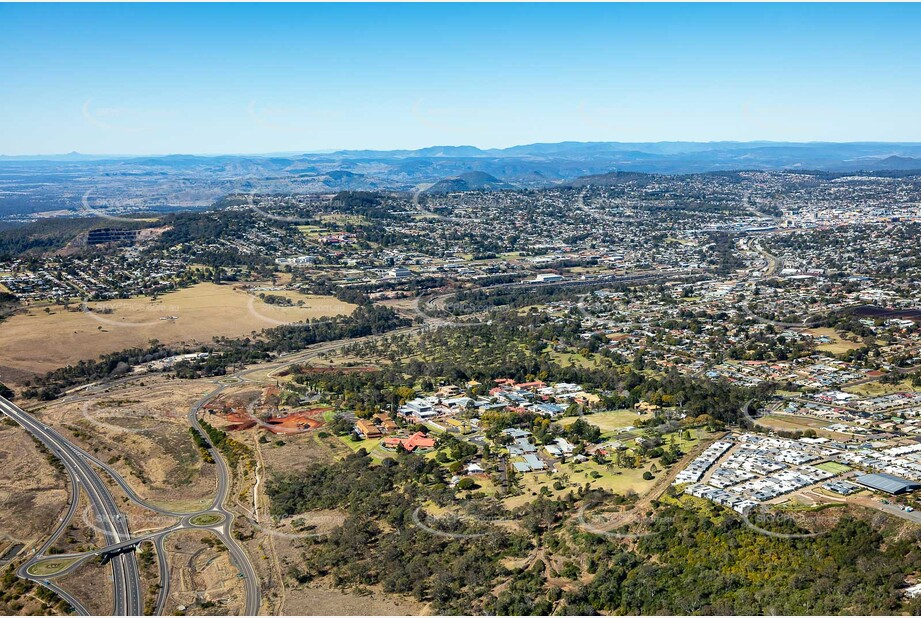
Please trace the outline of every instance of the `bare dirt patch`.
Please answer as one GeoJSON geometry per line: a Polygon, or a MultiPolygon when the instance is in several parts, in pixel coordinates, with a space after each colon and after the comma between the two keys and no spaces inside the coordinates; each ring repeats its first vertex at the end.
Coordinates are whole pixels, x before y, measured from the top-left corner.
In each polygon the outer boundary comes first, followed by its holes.
{"type": "Polygon", "coordinates": [[[227,550],[214,534],[203,531],[182,531],[167,537],[166,546],[169,557],[171,578],[169,596],[166,603],[164,614],[168,615],[180,612],[199,615],[238,615],[243,609],[245,594],[243,580],[237,576],[239,572],[231,563],[227,550]]]}
{"type": "Polygon", "coordinates": [[[390,616],[423,615],[424,605],[408,598],[376,592],[361,594],[320,587],[305,587],[288,590],[285,608],[285,615],[373,615],[390,616]]]}
{"type": "Polygon", "coordinates": [[[0,365],[11,380],[17,380],[28,374],[42,373],[86,359],[94,359],[103,354],[146,345],[154,339],[164,343],[210,343],[214,337],[238,337],[278,325],[322,317],[351,314],[355,307],[332,297],[305,295],[294,292],[286,294],[304,302],[303,306],[279,306],[265,303],[256,296],[233,286],[204,283],[153,299],[146,297],[86,304],[90,311],[84,311],[82,305],[54,306],[48,310],[32,308],[3,322],[4,343],[0,356],[0,365]]]}

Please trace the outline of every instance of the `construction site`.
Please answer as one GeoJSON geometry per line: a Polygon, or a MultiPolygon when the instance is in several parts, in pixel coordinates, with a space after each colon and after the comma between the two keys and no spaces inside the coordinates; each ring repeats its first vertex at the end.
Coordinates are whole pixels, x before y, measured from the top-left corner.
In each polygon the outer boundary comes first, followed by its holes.
{"type": "Polygon", "coordinates": [[[296,394],[283,390],[277,386],[269,386],[259,390],[252,389],[225,395],[219,396],[203,407],[205,413],[219,416],[227,424],[222,428],[231,432],[248,430],[258,426],[272,434],[297,434],[317,429],[324,424],[323,416],[333,408],[326,406],[311,406],[306,402],[295,398],[296,394]]]}

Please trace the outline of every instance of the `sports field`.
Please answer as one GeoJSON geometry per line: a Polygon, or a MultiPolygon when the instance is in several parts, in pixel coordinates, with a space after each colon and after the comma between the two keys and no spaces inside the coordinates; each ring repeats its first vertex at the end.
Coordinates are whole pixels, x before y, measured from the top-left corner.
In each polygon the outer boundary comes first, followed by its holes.
{"type": "Polygon", "coordinates": [[[814,466],[820,469],[834,474],[840,474],[851,470],[852,468],[846,465],[835,462],[827,461],[814,466]]]}

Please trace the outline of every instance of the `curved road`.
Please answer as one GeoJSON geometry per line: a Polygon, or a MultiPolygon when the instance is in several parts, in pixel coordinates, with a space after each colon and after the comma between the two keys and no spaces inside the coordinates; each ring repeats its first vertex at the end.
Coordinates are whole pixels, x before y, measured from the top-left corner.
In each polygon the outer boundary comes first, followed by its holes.
{"type": "MultiPolygon", "coordinates": [[[[70,572],[87,557],[135,546],[144,541],[153,542],[157,552],[161,588],[157,594],[156,614],[162,613],[169,593],[169,573],[164,542],[166,536],[178,530],[192,528],[211,530],[221,539],[244,580],[246,595],[243,615],[257,615],[262,599],[259,579],[244,549],[233,536],[232,529],[236,514],[226,507],[232,481],[230,467],[201,426],[198,415],[201,408],[225,389],[228,384],[218,384],[216,388],[191,406],[188,415],[188,423],[202,435],[216,464],[218,486],[210,509],[193,513],[178,513],[155,506],[142,499],[111,466],[71,443],[53,429],[41,423],[6,399],[0,398],[0,409],[46,446],[50,452],[64,463],[71,480],[71,502],[67,513],[39,550],[21,566],[17,575],[37,582],[64,598],[80,614],[86,615],[87,611],[78,600],[51,581],[51,577],[33,576],[28,571],[29,567],[47,557],[45,553],[61,535],[75,514],[81,491],[86,491],[100,524],[106,543],[106,547],[72,557],[84,556],[54,576],[70,572]],[[132,537],[128,529],[127,519],[119,510],[111,493],[93,466],[100,468],[135,504],[159,514],[182,518],[179,523],[154,532],[132,537]],[[212,526],[194,526],[189,520],[205,513],[220,515],[221,521],[212,526]]],[[[419,331],[431,326],[458,326],[463,324],[422,314],[426,323],[366,337],[319,343],[300,351],[281,355],[274,360],[221,377],[221,382],[268,370],[269,377],[281,369],[364,340],[419,331]]],[[[142,615],[143,603],[137,561],[134,551],[123,551],[111,556],[116,615],[142,615]]],[[[489,287],[561,285],[567,287],[604,283],[635,282],[687,275],[679,270],[623,276],[604,275],[587,280],[568,281],[560,283],[523,283],[499,284],[489,287]]]]}
{"type": "MultiPolygon", "coordinates": [[[[118,543],[130,538],[125,517],[118,509],[114,499],[99,476],[70,443],[53,429],[39,422],[6,399],[0,396],[0,410],[19,424],[43,444],[56,457],[64,464],[75,486],[72,502],[67,518],[63,518],[58,527],[43,547],[42,552],[60,535],[74,513],[80,491],[85,491],[91,503],[107,545],[118,543]]],[[[131,552],[113,557],[112,566],[116,615],[141,615],[142,611],[139,573],[136,556],[131,552]]],[[[41,557],[40,551],[21,566],[17,573],[21,577],[35,581],[57,592],[57,587],[51,588],[45,579],[30,574],[27,569],[41,557]]],[[[75,608],[83,609],[78,603],[75,608]]]]}

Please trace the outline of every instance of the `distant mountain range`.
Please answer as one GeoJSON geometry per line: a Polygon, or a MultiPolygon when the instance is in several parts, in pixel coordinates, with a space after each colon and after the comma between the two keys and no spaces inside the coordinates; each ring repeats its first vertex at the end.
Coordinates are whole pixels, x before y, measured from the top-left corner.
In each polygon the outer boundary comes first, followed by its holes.
{"type": "Polygon", "coordinates": [[[760,141],[756,142],[657,142],[651,143],[583,142],[539,143],[500,149],[482,149],[472,146],[436,146],[414,150],[345,150],[336,152],[262,155],[220,155],[108,156],[79,154],[18,157],[0,156],[0,216],[78,208],[89,190],[96,198],[156,209],[200,207],[229,192],[243,191],[325,193],[346,190],[381,190],[416,191],[428,186],[430,192],[544,187],[575,182],[580,178],[618,172],[677,174],[743,170],[810,170],[836,172],[921,170],[921,143],[897,143],[875,142],[841,143],[820,142],[798,143],[760,141]]]}
{"type": "Polygon", "coordinates": [[[425,176],[429,182],[440,180],[430,175],[445,172],[444,178],[472,171],[484,172],[508,181],[522,177],[529,182],[540,179],[547,181],[568,179],[587,174],[618,170],[669,173],[684,173],[748,169],[802,169],[835,171],[917,169],[921,166],[921,143],[859,142],[844,143],[824,142],[795,143],[758,141],[754,142],[652,142],[648,143],[586,142],[539,143],[499,149],[481,149],[474,146],[436,146],[413,150],[346,150],[334,152],[275,155],[172,155],[152,156],[86,155],[74,152],[61,155],[0,156],[0,164],[20,163],[109,166],[115,168],[146,166],[157,168],[192,169],[204,166],[230,167],[239,166],[240,170],[285,171],[292,173],[316,173],[340,170],[366,176],[364,169],[374,162],[383,176],[425,176]]]}
{"type": "MultiPolygon", "coordinates": [[[[277,163],[313,161],[319,163],[335,161],[392,161],[408,159],[471,160],[523,159],[543,162],[550,160],[603,161],[638,167],[670,167],[673,173],[723,170],[725,165],[749,164],[774,169],[796,167],[813,169],[830,165],[850,169],[895,158],[921,159],[921,143],[875,142],[721,142],[578,142],[538,143],[499,149],[481,149],[474,146],[435,146],[413,150],[346,150],[319,153],[244,155],[89,155],[76,152],[57,155],[0,155],[0,162],[21,161],[86,162],[125,162],[173,165],[194,164],[204,161],[273,161],[277,163]]],[[[648,169],[635,171],[662,171],[648,169]]]]}

